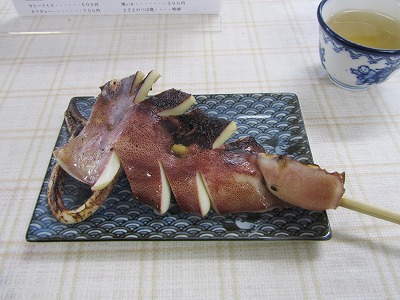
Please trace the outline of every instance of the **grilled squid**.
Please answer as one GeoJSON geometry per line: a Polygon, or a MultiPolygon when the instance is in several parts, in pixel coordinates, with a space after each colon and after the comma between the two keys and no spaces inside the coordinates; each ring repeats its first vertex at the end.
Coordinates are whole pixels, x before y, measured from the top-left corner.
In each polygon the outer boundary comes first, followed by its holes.
{"type": "Polygon", "coordinates": [[[172,194],[183,212],[195,213],[204,216],[212,209],[219,213],[259,212],[296,206],[312,210],[323,210],[337,207],[344,192],[344,173],[329,173],[315,165],[306,165],[282,156],[267,154],[261,145],[252,137],[226,143],[237,128],[235,122],[210,116],[198,109],[188,111],[195,100],[192,95],[173,89],[149,97],[148,93],[160,75],[152,70],[147,76],[140,72],[121,80],[112,80],[103,85],[94,105],[90,118],[86,122],[74,108],[70,107],[66,114],[66,121],[72,137],[67,143],[53,152],[57,161],[48,188],[48,198],[50,210],[61,221],[67,223],[79,222],[91,216],[106,199],[122,172],[126,174],[134,197],[149,205],[161,214],[165,213],[170,206],[170,201],[172,194]],[[65,173],[90,186],[94,194],[78,209],[68,210],[62,202],[62,186],[65,173]]]}

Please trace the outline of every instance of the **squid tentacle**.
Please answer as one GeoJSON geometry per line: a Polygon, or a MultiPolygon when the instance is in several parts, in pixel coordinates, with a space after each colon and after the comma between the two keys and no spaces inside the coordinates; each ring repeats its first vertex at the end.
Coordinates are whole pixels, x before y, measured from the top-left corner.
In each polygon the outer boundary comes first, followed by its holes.
{"type": "Polygon", "coordinates": [[[86,219],[95,213],[96,211],[104,202],[113,189],[123,171],[121,167],[111,183],[101,190],[93,192],[91,196],[79,207],[75,209],[67,209],[62,201],[63,193],[62,187],[67,173],[63,170],[59,164],[56,164],[51,174],[51,177],[48,186],[48,190],[47,194],[49,207],[54,216],[61,222],[69,224],[80,222],[86,219]]]}
{"type": "MultiPolygon", "coordinates": [[[[93,194],[79,207],[75,209],[69,209],[65,207],[63,200],[63,192],[62,188],[67,174],[57,162],[52,171],[48,185],[47,195],[48,197],[48,202],[50,210],[55,217],[60,221],[67,224],[76,223],[84,220],[93,215],[98,208],[102,205],[114,187],[123,170],[120,168],[113,181],[108,186],[101,190],[93,192],[93,194]]],[[[64,115],[65,122],[70,135],[70,139],[76,137],[87,123],[87,119],[82,115],[77,106],[77,100],[73,97],[64,115]]]]}
{"type": "Polygon", "coordinates": [[[77,100],[76,98],[72,98],[64,115],[64,119],[66,124],[66,126],[72,138],[78,135],[79,133],[87,123],[87,119],[82,115],[77,106],[77,100]]]}

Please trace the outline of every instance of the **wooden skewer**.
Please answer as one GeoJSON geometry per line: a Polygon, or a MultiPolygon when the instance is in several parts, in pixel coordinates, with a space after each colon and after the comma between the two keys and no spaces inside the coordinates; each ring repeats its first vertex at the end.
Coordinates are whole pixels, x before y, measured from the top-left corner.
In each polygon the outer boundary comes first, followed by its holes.
{"type": "Polygon", "coordinates": [[[398,224],[400,224],[400,213],[391,211],[387,209],[382,208],[369,204],[354,200],[345,198],[342,198],[340,205],[341,206],[345,208],[349,209],[365,214],[381,219],[398,224]]]}

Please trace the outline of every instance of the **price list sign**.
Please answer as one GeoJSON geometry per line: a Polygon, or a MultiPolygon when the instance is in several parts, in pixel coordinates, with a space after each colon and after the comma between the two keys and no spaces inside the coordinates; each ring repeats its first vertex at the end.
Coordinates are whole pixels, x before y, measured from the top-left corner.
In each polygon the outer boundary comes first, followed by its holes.
{"type": "Polygon", "coordinates": [[[172,1],[140,1],[128,0],[124,1],[104,0],[87,1],[77,0],[13,0],[14,4],[19,15],[24,16],[47,15],[112,15],[123,14],[123,15],[132,14],[220,14],[220,0],[194,0],[172,1]]]}

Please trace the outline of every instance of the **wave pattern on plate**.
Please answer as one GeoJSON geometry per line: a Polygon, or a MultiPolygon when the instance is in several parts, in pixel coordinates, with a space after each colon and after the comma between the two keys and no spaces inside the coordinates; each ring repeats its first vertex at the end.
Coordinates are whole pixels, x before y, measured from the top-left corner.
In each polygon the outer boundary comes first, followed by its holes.
{"type": "MultiPolygon", "coordinates": [[[[132,198],[127,178],[122,176],[105,202],[93,216],[84,222],[69,225],[60,223],[51,214],[48,207],[46,192],[51,169],[56,161],[51,158],[48,170],[40,192],[26,236],[28,241],[82,241],[117,240],[246,240],[329,239],[331,235],[327,214],[323,211],[309,211],[298,208],[271,211],[263,213],[243,213],[219,215],[212,211],[204,218],[193,214],[182,213],[174,201],[169,211],[164,215],[159,215],[150,207],[132,198]]],[[[267,152],[287,155],[302,162],[313,162],[304,126],[297,96],[291,93],[275,94],[259,94],[203,95],[195,96],[198,107],[210,114],[226,119],[232,119],[238,124],[238,129],[231,140],[252,135],[262,144],[267,152]]],[[[64,200],[67,207],[76,207],[89,195],[90,189],[71,178],[67,177],[64,200]]],[[[91,97],[76,98],[80,110],[85,116],[89,116],[95,99],[91,97]]],[[[64,123],[63,123],[55,148],[67,142],[69,136],[64,123]]]]}

